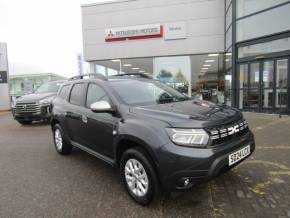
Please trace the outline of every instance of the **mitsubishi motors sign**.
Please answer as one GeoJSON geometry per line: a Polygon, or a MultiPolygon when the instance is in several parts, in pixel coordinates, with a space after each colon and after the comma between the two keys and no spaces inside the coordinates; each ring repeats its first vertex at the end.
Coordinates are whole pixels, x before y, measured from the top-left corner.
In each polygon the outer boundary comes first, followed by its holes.
{"type": "Polygon", "coordinates": [[[118,41],[133,40],[143,39],[156,38],[163,38],[163,26],[160,24],[151,24],[147,25],[142,25],[134,26],[122,27],[116,28],[106,29],[106,33],[105,31],[106,36],[105,40],[108,42],[118,41]]]}

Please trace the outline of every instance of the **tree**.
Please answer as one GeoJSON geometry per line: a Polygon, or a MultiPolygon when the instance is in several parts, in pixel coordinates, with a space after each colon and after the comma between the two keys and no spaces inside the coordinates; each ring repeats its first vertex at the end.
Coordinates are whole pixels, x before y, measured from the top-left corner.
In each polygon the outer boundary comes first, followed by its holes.
{"type": "Polygon", "coordinates": [[[181,83],[186,83],[187,81],[183,74],[182,75],[182,71],[179,69],[178,73],[176,75],[176,82],[181,83]]]}
{"type": "Polygon", "coordinates": [[[173,77],[172,73],[163,69],[162,69],[157,76],[158,79],[165,78],[169,78],[173,77]]]}

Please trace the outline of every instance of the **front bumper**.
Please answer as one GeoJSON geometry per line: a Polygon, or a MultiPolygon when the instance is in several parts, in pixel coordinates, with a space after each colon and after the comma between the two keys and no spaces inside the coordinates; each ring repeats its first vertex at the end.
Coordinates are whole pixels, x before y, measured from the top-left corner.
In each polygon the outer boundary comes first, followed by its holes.
{"type": "Polygon", "coordinates": [[[164,189],[170,191],[178,191],[190,189],[195,185],[209,180],[230,169],[249,157],[255,151],[255,143],[254,136],[250,130],[246,134],[238,138],[235,138],[223,144],[210,148],[195,148],[181,147],[171,143],[163,145],[159,151],[158,165],[161,183],[164,189]],[[232,153],[248,145],[250,145],[250,155],[230,167],[228,157],[232,153]]]}
{"type": "Polygon", "coordinates": [[[40,108],[40,110],[38,110],[35,112],[20,112],[15,108],[11,108],[12,114],[15,120],[28,121],[37,121],[41,120],[50,119],[51,115],[51,105],[41,105],[40,108]]]}

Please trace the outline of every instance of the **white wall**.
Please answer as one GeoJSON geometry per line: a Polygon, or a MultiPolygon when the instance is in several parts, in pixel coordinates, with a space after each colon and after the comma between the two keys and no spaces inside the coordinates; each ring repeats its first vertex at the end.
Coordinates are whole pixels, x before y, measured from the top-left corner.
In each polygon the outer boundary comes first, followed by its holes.
{"type": "Polygon", "coordinates": [[[131,0],[112,3],[91,5],[89,6],[82,6],[83,33],[84,47],[84,55],[86,61],[102,60],[118,58],[147,57],[173,55],[196,54],[219,52],[223,52],[224,48],[224,1],[220,0],[131,0]],[[105,29],[109,28],[158,23],[164,24],[178,21],[185,21],[187,25],[187,39],[165,41],[164,39],[155,39],[137,40],[118,42],[105,42],[105,29]]]}
{"type": "MultiPolygon", "coordinates": [[[[10,109],[10,102],[9,91],[9,87],[8,83],[0,83],[0,111],[2,110],[6,110],[10,109]]],[[[0,71],[4,71],[8,72],[8,66],[7,55],[7,51],[6,44],[4,43],[0,43],[0,71]]]]}

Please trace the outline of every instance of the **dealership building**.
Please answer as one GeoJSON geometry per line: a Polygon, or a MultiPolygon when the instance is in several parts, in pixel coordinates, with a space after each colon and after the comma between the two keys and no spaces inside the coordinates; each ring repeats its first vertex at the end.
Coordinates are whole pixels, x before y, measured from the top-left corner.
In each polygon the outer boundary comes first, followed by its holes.
{"type": "Polygon", "coordinates": [[[290,114],[290,1],[282,0],[165,0],[121,0],[107,3],[82,5],[82,14],[84,58],[89,62],[91,72],[97,72],[108,76],[123,73],[143,73],[168,84],[182,92],[206,100],[228,104],[247,111],[278,113],[282,111],[290,114]]]}

